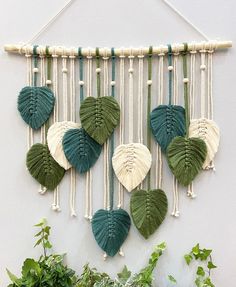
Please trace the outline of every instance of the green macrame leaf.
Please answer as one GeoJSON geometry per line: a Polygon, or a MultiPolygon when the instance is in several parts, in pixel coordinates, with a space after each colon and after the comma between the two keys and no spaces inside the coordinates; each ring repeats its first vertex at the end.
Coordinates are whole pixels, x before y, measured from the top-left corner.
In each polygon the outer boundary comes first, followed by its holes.
{"type": "Polygon", "coordinates": [[[131,197],[130,206],[131,216],[136,227],[143,237],[146,239],[155,232],[162,223],[167,213],[168,207],[168,201],[165,192],[159,189],[155,189],[151,190],[138,190],[133,192],[131,197]]]}
{"type": "Polygon", "coordinates": [[[194,119],[190,121],[189,132],[189,136],[192,137],[197,137],[201,139],[206,143],[207,149],[207,154],[206,159],[203,165],[203,169],[209,169],[212,165],[212,161],[214,158],[218,150],[220,139],[220,132],[219,128],[216,123],[212,120],[204,118],[199,118],[201,119],[194,119]]]}
{"type": "Polygon", "coordinates": [[[78,172],[83,173],[87,171],[95,164],[101,153],[102,146],[99,144],[92,138],[87,134],[83,128],[78,129],[71,129],[66,132],[63,138],[63,148],[67,159],[73,167],[75,167],[78,172]]]}
{"type": "Polygon", "coordinates": [[[39,129],[49,118],[51,113],[52,113],[55,101],[55,98],[52,91],[47,87],[37,87],[25,86],[20,92],[18,99],[18,109],[20,113],[23,120],[33,129],[39,129]]]}
{"type": "Polygon", "coordinates": [[[112,133],[115,127],[119,124],[120,114],[120,108],[117,102],[114,98],[110,96],[104,97],[97,97],[99,98],[90,97],[86,98],[82,103],[80,109],[80,117],[82,126],[89,135],[100,144],[102,145],[112,133]]]}
{"type": "Polygon", "coordinates": [[[50,154],[48,147],[49,146],[42,144],[38,143],[33,145],[30,149],[27,154],[26,164],[29,171],[33,178],[35,178],[39,183],[45,187],[50,190],[54,190],[63,178],[65,171],[53,158],[50,154]]]}
{"type": "Polygon", "coordinates": [[[106,252],[109,256],[113,257],[117,253],[127,237],[130,229],[131,221],[129,215],[126,211],[122,209],[114,210],[107,210],[99,209],[94,215],[92,221],[92,229],[95,239],[102,250],[106,252]]]}
{"type": "Polygon", "coordinates": [[[167,148],[167,157],[169,166],[175,176],[180,183],[185,186],[189,185],[194,179],[202,168],[202,166],[206,158],[207,152],[207,148],[205,143],[202,139],[196,138],[175,137],[167,148]]]}
{"type": "Polygon", "coordinates": [[[172,139],[178,136],[185,136],[185,110],[182,106],[174,105],[160,105],[151,112],[150,117],[150,124],[152,132],[156,140],[160,146],[163,152],[165,152],[172,139]]]}

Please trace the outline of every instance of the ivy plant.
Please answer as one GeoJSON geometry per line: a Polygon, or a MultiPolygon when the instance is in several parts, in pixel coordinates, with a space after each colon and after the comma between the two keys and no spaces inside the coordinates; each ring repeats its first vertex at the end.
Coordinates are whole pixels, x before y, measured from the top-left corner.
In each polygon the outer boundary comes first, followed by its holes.
{"type": "Polygon", "coordinates": [[[63,264],[64,255],[50,254],[49,256],[48,253],[52,247],[52,245],[49,240],[50,228],[47,224],[46,220],[44,219],[34,226],[40,229],[35,235],[36,241],[35,246],[42,245],[43,253],[37,261],[31,258],[26,259],[23,264],[20,279],[8,270],[7,271],[9,277],[12,283],[7,287],[50,287],[54,286],[61,287],[71,287],[76,285],[77,279],[74,271],[63,264]]]}
{"type": "Polygon", "coordinates": [[[215,287],[215,286],[212,281],[211,274],[212,269],[214,269],[218,267],[213,263],[212,256],[212,250],[210,249],[200,248],[200,244],[196,244],[189,253],[184,256],[187,265],[190,265],[194,260],[195,262],[197,267],[196,268],[196,272],[195,285],[198,287],[215,287]]]}

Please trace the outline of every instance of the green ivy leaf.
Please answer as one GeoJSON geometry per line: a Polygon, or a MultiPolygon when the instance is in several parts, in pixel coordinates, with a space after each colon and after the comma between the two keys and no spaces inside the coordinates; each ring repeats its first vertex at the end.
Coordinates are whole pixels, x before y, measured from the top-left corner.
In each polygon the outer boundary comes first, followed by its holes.
{"type": "Polygon", "coordinates": [[[192,252],[194,255],[198,255],[200,251],[199,242],[197,245],[192,248],[192,252]]]}
{"type": "Polygon", "coordinates": [[[18,278],[12,273],[7,269],[6,270],[8,275],[11,281],[17,286],[21,286],[21,280],[18,278]]]}
{"type": "Polygon", "coordinates": [[[199,250],[201,251],[200,258],[202,261],[208,260],[206,259],[211,255],[212,251],[213,250],[207,249],[202,249],[204,250],[199,250]]]}
{"type": "Polygon", "coordinates": [[[193,259],[192,255],[191,254],[187,254],[184,256],[185,262],[186,260],[187,265],[189,265],[193,259]]]}
{"type": "Polygon", "coordinates": [[[198,268],[196,274],[203,277],[205,276],[205,272],[203,268],[204,267],[198,266],[198,268]]]}
{"type": "Polygon", "coordinates": [[[212,263],[214,262],[210,261],[209,260],[207,267],[210,269],[214,269],[218,267],[212,263]]]}
{"type": "Polygon", "coordinates": [[[28,258],[24,261],[22,269],[22,275],[23,277],[27,276],[29,272],[33,271],[34,272],[38,275],[42,274],[41,273],[41,269],[38,262],[37,263],[34,259],[28,258]]]}
{"type": "Polygon", "coordinates": [[[124,266],[123,270],[122,271],[122,272],[117,274],[118,276],[119,281],[123,284],[125,284],[127,282],[131,275],[131,273],[128,269],[127,266],[124,266]]]}
{"type": "Polygon", "coordinates": [[[204,287],[206,286],[207,287],[215,287],[215,286],[212,282],[210,278],[211,277],[207,277],[204,281],[204,285],[205,283],[204,287]]]}
{"type": "Polygon", "coordinates": [[[177,283],[177,281],[172,275],[168,275],[168,277],[169,281],[173,283],[177,283]]]}

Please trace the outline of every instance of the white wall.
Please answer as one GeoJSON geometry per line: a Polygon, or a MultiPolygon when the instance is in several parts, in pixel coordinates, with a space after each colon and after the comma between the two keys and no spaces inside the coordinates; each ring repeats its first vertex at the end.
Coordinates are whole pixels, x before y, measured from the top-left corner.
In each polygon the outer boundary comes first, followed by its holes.
{"type": "MultiPolygon", "coordinates": [[[[53,195],[39,196],[37,192],[38,186],[29,175],[25,167],[26,137],[25,126],[16,109],[17,93],[25,82],[25,63],[23,57],[16,55],[9,55],[1,51],[0,58],[0,78],[1,110],[0,114],[1,130],[0,168],[1,188],[0,213],[1,232],[0,243],[0,286],[7,286],[8,281],[5,270],[5,266],[19,275],[21,263],[26,256],[38,256],[41,250],[32,248],[34,241],[33,237],[34,231],[32,225],[42,217],[47,217],[52,227],[52,239],[56,252],[67,252],[67,262],[80,273],[82,265],[87,262],[113,275],[120,270],[125,263],[134,271],[139,270],[145,263],[155,244],[163,241],[167,241],[168,249],[158,265],[157,281],[160,287],[166,286],[164,277],[172,273],[177,279],[181,287],[193,286],[190,282],[190,276],[183,260],[183,255],[197,242],[206,247],[213,248],[214,252],[213,256],[218,268],[214,276],[216,286],[225,287],[233,286],[236,279],[235,265],[236,257],[235,229],[236,209],[235,175],[236,145],[235,119],[236,105],[235,89],[236,57],[234,48],[225,52],[219,52],[215,58],[214,79],[215,118],[221,129],[221,144],[216,160],[217,169],[216,173],[209,172],[202,174],[195,184],[198,195],[197,200],[191,201],[181,194],[181,216],[177,221],[169,216],[157,233],[145,242],[132,226],[128,240],[124,243],[125,258],[116,257],[103,262],[101,250],[97,247],[88,224],[82,217],[83,205],[82,189],[78,191],[78,209],[79,215],[77,219],[71,219],[68,210],[68,193],[67,184],[62,184],[62,211],[59,215],[51,211],[50,206],[53,195]]],[[[159,0],[131,0],[107,1],[77,0],[65,14],[38,40],[38,44],[63,44],[67,46],[135,46],[196,40],[202,40],[200,36],[189,27],[159,0]]],[[[5,1],[1,0],[0,21],[0,47],[7,43],[16,43],[30,39],[66,1],[62,0],[54,1],[39,0],[5,1]]],[[[211,1],[200,0],[196,1],[172,0],[171,2],[200,28],[213,39],[236,40],[235,28],[236,24],[236,1],[211,0],[211,1]]],[[[99,177],[96,186],[96,208],[103,206],[100,198],[102,187],[99,177]]],[[[171,190],[166,177],[165,189],[172,204],[171,190]]],[[[99,170],[99,165],[95,170],[96,175],[99,170]]]]}

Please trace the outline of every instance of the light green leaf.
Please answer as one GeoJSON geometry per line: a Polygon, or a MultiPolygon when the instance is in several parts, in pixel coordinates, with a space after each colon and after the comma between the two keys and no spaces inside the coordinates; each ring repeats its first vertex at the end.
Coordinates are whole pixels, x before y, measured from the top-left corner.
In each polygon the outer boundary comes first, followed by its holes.
{"type": "Polygon", "coordinates": [[[117,274],[120,282],[123,284],[127,282],[131,275],[131,272],[128,270],[127,266],[123,266],[125,267],[123,268],[122,272],[117,274]]]}
{"type": "Polygon", "coordinates": [[[21,280],[18,278],[12,273],[7,269],[6,270],[8,275],[10,279],[15,285],[20,286],[21,280]]]}
{"type": "Polygon", "coordinates": [[[196,274],[203,277],[204,275],[205,277],[205,272],[203,268],[204,267],[198,266],[198,268],[196,274]]]}
{"type": "Polygon", "coordinates": [[[37,275],[40,275],[41,273],[41,269],[38,263],[38,261],[37,263],[34,259],[28,258],[24,261],[22,269],[22,277],[27,276],[28,273],[33,270],[37,275]]]}
{"type": "Polygon", "coordinates": [[[209,261],[207,266],[210,270],[211,269],[217,268],[217,266],[212,263],[214,262],[210,261],[209,261]]]}
{"type": "Polygon", "coordinates": [[[187,254],[184,256],[185,262],[186,260],[187,265],[189,265],[193,259],[192,255],[191,254],[187,254]]]}
{"type": "Polygon", "coordinates": [[[173,283],[177,283],[177,281],[172,275],[168,275],[168,277],[169,281],[173,283]]]}

